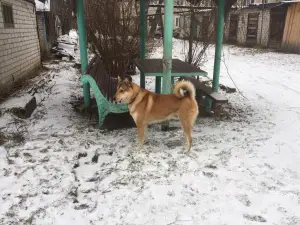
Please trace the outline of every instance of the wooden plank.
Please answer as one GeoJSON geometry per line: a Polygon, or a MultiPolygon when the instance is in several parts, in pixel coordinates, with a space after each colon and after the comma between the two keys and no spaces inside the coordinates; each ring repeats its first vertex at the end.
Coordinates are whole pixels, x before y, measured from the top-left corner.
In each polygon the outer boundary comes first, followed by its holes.
{"type": "Polygon", "coordinates": [[[194,86],[195,86],[196,90],[200,90],[202,92],[214,101],[218,103],[224,103],[228,102],[228,99],[224,96],[216,92],[213,92],[212,88],[207,86],[202,82],[194,78],[190,77],[183,77],[182,79],[190,81],[194,86]]]}
{"type": "MultiPolygon", "coordinates": [[[[148,59],[140,60],[142,59],[138,59],[134,60],[134,62],[135,64],[141,72],[148,73],[163,73],[163,64],[162,59],[148,59]]],[[[178,59],[173,59],[172,62],[172,73],[204,73],[206,72],[196,67],[189,64],[178,59]]]]}
{"type": "Polygon", "coordinates": [[[224,96],[216,92],[212,92],[210,95],[210,97],[214,100],[219,103],[227,103],[228,101],[228,99],[224,96]]]}
{"type": "Polygon", "coordinates": [[[257,23],[258,25],[257,21],[249,21],[248,24],[248,26],[252,26],[250,25],[255,26],[257,27],[257,23]]]}
{"type": "Polygon", "coordinates": [[[300,22],[299,24],[300,18],[300,3],[294,3],[288,8],[285,26],[283,41],[283,47],[288,50],[291,50],[295,52],[299,52],[300,41],[300,37],[299,32],[300,34],[300,22]]]}

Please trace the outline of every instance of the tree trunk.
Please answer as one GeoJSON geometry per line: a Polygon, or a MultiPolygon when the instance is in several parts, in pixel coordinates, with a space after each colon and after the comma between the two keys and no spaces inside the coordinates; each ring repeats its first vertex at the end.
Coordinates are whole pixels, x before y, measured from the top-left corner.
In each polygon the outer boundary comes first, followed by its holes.
{"type": "MultiPolygon", "coordinates": [[[[161,7],[157,7],[157,9],[154,18],[151,22],[150,35],[152,37],[154,37],[155,33],[158,23],[160,23],[161,26],[162,22],[162,18],[161,11],[161,7]]],[[[162,2],[165,0],[159,0],[159,3],[160,5],[164,3],[162,2]]]]}
{"type": "Polygon", "coordinates": [[[190,27],[189,42],[188,60],[188,63],[191,64],[192,64],[193,60],[193,43],[194,39],[193,26],[195,22],[194,19],[194,11],[192,8],[191,12],[190,21],[190,27]]]}

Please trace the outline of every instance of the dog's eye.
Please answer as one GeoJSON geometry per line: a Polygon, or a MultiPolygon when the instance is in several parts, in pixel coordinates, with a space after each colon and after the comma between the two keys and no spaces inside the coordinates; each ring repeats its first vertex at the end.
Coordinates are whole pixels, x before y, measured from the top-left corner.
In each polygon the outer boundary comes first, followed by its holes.
{"type": "Polygon", "coordinates": [[[123,93],[123,90],[120,90],[120,93],[123,93]]]}

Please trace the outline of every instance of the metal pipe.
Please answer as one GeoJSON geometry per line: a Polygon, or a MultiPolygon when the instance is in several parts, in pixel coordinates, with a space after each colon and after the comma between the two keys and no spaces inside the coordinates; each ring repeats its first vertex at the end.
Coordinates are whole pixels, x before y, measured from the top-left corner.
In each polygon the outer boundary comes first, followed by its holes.
{"type": "MultiPolygon", "coordinates": [[[[146,44],[147,28],[146,11],[147,11],[146,4],[146,0],[141,0],[140,3],[140,59],[145,59],[146,55],[146,44]]],[[[141,71],[140,78],[140,86],[143,88],[145,88],[145,74],[142,72],[141,71]]]]}
{"type": "MultiPolygon", "coordinates": [[[[193,6],[192,5],[190,6],[191,5],[186,6],[174,5],[173,8],[186,9],[214,9],[214,7],[209,7],[193,6]]],[[[149,4],[149,7],[154,8],[161,7],[159,8],[163,8],[167,7],[165,5],[157,4],[149,4]]]]}
{"type": "Polygon", "coordinates": [[[163,94],[167,94],[171,92],[171,80],[172,60],[172,47],[173,27],[173,0],[166,0],[164,1],[165,5],[165,9],[164,26],[164,42],[163,63],[163,87],[162,92],[163,94]]]}
{"type": "Polygon", "coordinates": [[[213,82],[213,90],[214,92],[218,92],[219,84],[220,68],[222,53],[223,34],[224,28],[224,0],[218,0],[218,13],[217,26],[216,37],[215,56],[214,63],[213,82]]]}
{"type": "MultiPolygon", "coordinates": [[[[214,62],[213,81],[212,86],[213,92],[218,92],[219,86],[220,69],[222,53],[222,49],[224,25],[224,0],[218,0],[218,12],[217,23],[216,36],[215,55],[214,62]]],[[[212,100],[206,97],[205,102],[205,108],[206,112],[210,112],[211,110],[212,104],[212,100]]]]}
{"type": "MultiPolygon", "coordinates": [[[[76,0],[76,11],[77,17],[78,31],[79,37],[80,53],[81,69],[83,75],[84,73],[85,75],[88,64],[87,50],[86,37],[86,31],[84,19],[84,7],[83,0],[76,0]]],[[[90,87],[89,83],[85,83],[84,82],[83,87],[84,104],[89,105],[90,105],[91,102],[90,97],[90,87]]]]}

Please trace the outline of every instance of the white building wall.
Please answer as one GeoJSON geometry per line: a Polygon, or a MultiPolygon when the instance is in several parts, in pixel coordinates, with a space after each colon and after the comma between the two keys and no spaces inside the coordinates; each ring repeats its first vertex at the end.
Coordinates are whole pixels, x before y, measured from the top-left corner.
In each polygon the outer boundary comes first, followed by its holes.
{"type": "Polygon", "coordinates": [[[35,5],[26,0],[0,0],[0,8],[1,6],[0,15],[0,92],[4,92],[9,91],[11,86],[15,83],[26,77],[31,75],[36,69],[40,67],[40,50],[37,29],[35,5]],[[13,11],[14,27],[5,27],[3,18],[2,5],[3,3],[12,5],[13,11]]]}

